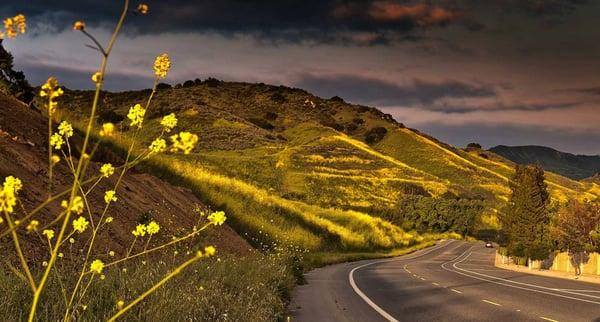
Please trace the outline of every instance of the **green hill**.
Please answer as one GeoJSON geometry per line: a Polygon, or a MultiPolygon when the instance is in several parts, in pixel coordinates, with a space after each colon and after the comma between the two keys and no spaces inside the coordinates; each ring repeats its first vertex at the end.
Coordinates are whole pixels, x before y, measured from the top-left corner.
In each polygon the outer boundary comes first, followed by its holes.
{"type": "MultiPolygon", "coordinates": [[[[174,112],[180,120],[178,127],[200,135],[199,150],[185,157],[162,156],[148,164],[168,178],[190,185],[198,196],[211,205],[226,209],[231,213],[233,228],[261,242],[288,242],[310,249],[369,249],[392,248],[413,243],[423,237],[414,232],[408,233],[399,228],[403,223],[398,203],[410,197],[481,200],[486,205],[476,220],[475,229],[497,229],[495,215],[509,197],[508,181],[513,172],[514,164],[491,152],[479,150],[466,151],[449,146],[415,130],[409,129],[375,108],[349,104],[338,98],[322,99],[302,90],[261,84],[231,83],[210,79],[205,81],[187,82],[182,86],[160,89],[152,102],[142,136],[146,144],[159,134],[158,122],[163,115],[174,112]]],[[[98,122],[112,121],[126,131],[125,116],[129,107],[144,100],[150,94],[147,90],[117,93],[104,93],[98,122]]],[[[563,202],[570,198],[594,198],[600,194],[600,186],[590,182],[578,182],[548,172],[547,179],[553,198],[563,202]]],[[[67,91],[60,104],[66,108],[65,118],[80,120],[85,107],[90,106],[92,91],[67,91]]],[[[124,135],[113,142],[118,146],[130,139],[124,135]]]]}
{"type": "Polygon", "coordinates": [[[548,147],[538,146],[505,146],[501,145],[492,148],[489,150],[519,164],[538,164],[546,170],[551,171],[576,180],[584,179],[591,177],[600,172],[600,156],[576,155],[569,153],[561,152],[548,147]]]}

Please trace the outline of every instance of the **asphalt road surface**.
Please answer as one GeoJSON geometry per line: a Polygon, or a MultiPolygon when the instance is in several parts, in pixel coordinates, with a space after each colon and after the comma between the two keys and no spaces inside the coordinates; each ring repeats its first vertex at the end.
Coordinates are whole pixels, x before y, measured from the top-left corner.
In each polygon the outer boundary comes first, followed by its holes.
{"type": "Polygon", "coordinates": [[[600,285],[528,274],[501,269],[494,266],[495,249],[485,249],[484,244],[452,240],[447,240],[429,248],[404,256],[391,259],[362,261],[329,266],[309,272],[306,276],[308,284],[297,287],[290,305],[290,310],[295,321],[461,321],[600,321],[600,285]]]}

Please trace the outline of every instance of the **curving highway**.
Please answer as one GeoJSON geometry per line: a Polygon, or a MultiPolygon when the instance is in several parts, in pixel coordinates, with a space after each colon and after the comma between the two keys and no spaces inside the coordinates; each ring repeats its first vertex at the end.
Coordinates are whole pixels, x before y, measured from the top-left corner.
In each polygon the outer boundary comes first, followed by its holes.
{"type": "Polygon", "coordinates": [[[483,243],[448,240],[440,242],[436,246],[407,255],[391,259],[362,261],[329,266],[309,272],[306,276],[308,284],[297,287],[289,307],[294,321],[516,321],[600,321],[600,285],[533,275],[501,269],[494,266],[495,250],[485,248],[483,243]]]}

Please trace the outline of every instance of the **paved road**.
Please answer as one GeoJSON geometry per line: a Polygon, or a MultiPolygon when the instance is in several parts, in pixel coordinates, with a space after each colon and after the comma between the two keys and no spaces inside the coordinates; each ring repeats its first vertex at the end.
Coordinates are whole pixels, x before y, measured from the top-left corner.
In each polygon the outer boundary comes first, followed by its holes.
{"type": "Polygon", "coordinates": [[[404,256],[385,260],[372,260],[334,265],[314,270],[306,275],[309,284],[297,287],[290,307],[294,321],[510,321],[600,321],[600,285],[514,272],[494,267],[494,250],[485,248],[483,244],[451,240],[446,240],[433,247],[404,256]]]}

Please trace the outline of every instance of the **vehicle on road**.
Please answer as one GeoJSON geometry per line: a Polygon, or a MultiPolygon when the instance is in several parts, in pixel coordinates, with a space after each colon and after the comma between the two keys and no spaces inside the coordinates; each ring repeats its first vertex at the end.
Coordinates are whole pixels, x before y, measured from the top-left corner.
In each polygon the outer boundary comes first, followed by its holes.
{"type": "Polygon", "coordinates": [[[493,248],[493,244],[490,242],[486,242],[485,245],[486,248],[493,248]]]}

